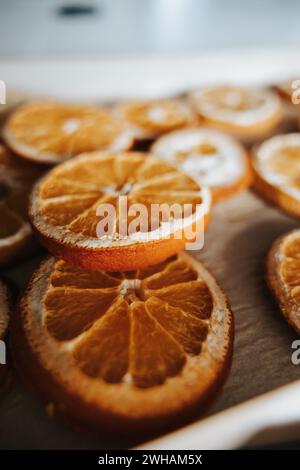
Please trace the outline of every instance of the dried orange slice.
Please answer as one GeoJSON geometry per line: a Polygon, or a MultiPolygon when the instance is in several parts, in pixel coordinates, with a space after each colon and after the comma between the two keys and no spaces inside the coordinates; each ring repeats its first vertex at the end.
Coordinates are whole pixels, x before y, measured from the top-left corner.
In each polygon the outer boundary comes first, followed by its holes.
{"type": "Polygon", "coordinates": [[[299,128],[299,121],[300,99],[300,80],[295,77],[281,82],[273,86],[274,91],[276,92],[281,99],[283,103],[284,115],[284,119],[283,123],[285,126],[287,132],[293,132],[299,128]]]}
{"type": "MultiPolygon", "coordinates": [[[[0,103],[0,131],[4,124],[9,114],[18,106],[24,103],[29,99],[32,99],[32,96],[29,94],[20,90],[10,89],[5,88],[5,104],[0,103]]],[[[1,90],[0,95],[1,97],[1,90]]],[[[0,86],[1,89],[1,83],[0,86]]]]}
{"type": "Polygon", "coordinates": [[[256,150],[253,157],[253,165],[255,176],[255,181],[254,185],[257,191],[262,195],[282,209],[295,216],[300,216],[300,133],[294,133],[292,134],[278,135],[267,140],[261,145],[256,150]]]}
{"type": "Polygon", "coordinates": [[[192,119],[192,115],[191,111],[183,102],[176,100],[149,100],[147,101],[134,101],[121,103],[115,108],[115,112],[118,117],[128,125],[132,133],[136,139],[152,139],[162,134],[187,125],[192,119]]]}
{"type": "Polygon", "coordinates": [[[20,161],[1,146],[0,147],[0,216],[1,220],[0,231],[0,267],[21,258],[23,256],[32,253],[35,245],[30,225],[28,221],[27,212],[28,199],[32,186],[35,181],[41,174],[41,170],[25,162],[20,161]]]}
{"type": "Polygon", "coordinates": [[[276,94],[268,90],[226,85],[217,85],[196,90],[190,93],[189,97],[191,104],[205,124],[211,125],[223,130],[227,131],[246,141],[259,138],[270,132],[279,122],[282,116],[282,108],[280,99],[276,94]]]}
{"type": "Polygon", "coordinates": [[[196,176],[200,183],[209,187],[212,191],[213,200],[216,201],[235,194],[250,185],[251,179],[251,172],[247,154],[241,145],[229,136],[213,129],[205,128],[192,128],[175,131],[159,138],[154,144],[151,149],[152,153],[167,162],[177,166],[187,173],[196,176]]]}
{"type": "MultiPolygon", "coordinates": [[[[289,79],[281,82],[275,85],[274,88],[283,99],[286,104],[291,105],[293,104],[292,98],[294,93],[297,88],[299,88],[299,80],[295,78],[291,79],[289,79]]],[[[297,96],[299,97],[299,92],[297,96]]],[[[294,106],[297,107],[297,105],[294,106]]]]}
{"type": "Polygon", "coordinates": [[[277,239],[269,252],[267,260],[267,278],[268,284],[273,294],[279,305],[282,314],[291,326],[300,334],[300,230],[296,229],[277,239]]]}
{"type": "Polygon", "coordinates": [[[21,303],[19,316],[15,317],[12,334],[15,354],[20,369],[47,401],[52,403],[52,408],[92,428],[121,432],[159,430],[180,420],[195,416],[225,379],[230,364],[233,334],[233,319],[225,296],[212,277],[200,263],[185,253],[181,254],[151,268],[126,273],[85,271],[51,258],[44,261],[34,275],[21,303]]]}
{"type": "Polygon", "coordinates": [[[8,147],[20,156],[40,163],[55,164],[86,151],[103,150],[121,151],[130,148],[132,144],[132,138],[120,123],[108,112],[100,107],[50,102],[33,102],[19,107],[8,120],[3,130],[3,137],[8,147]]]}
{"type": "Polygon", "coordinates": [[[9,302],[9,297],[8,290],[5,284],[0,280],[0,387],[2,387],[5,381],[7,375],[6,358],[6,349],[4,341],[6,336],[8,327],[9,319],[9,309],[10,311],[9,302]]]}
{"type": "Polygon", "coordinates": [[[147,156],[141,153],[130,152],[121,154],[99,153],[83,154],[54,168],[38,183],[33,192],[31,202],[30,215],[35,229],[42,242],[54,255],[87,269],[116,270],[130,270],[157,263],[182,250],[185,246],[187,239],[192,240],[198,233],[193,230],[203,230],[210,211],[210,194],[208,189],[199,186],[195,180],[173,167],[152,156],[147,156]],[[108,222],[106,219],[111,210],[115,211],[114,219],[108,222]],[[179,209],[178,214],[167,210],[173,207],[179,209]],[[135,224],[137,218],[142,218],[141,223],[135,224]],[[163,212],[157,213],[156,208],[161,208],[163,212]],[[132,215],[137,208],[137,217],[132,215]],[[120,207],[124,201],[126,206],[120,207]],[[187,214],[186,209],[191,209],[187,214]]]}

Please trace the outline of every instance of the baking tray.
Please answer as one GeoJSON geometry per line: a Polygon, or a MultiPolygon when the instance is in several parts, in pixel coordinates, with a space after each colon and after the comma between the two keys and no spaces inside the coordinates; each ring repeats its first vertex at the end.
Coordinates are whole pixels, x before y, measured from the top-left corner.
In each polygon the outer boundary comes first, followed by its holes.
{"type": "MultiPolygon", "coordinates": [[[[211,224],[206,231],[204,249],[193,254],[208,267],[226,292],[235,316],[235,337],[233,363],[228,380],[206,416],[213,418],[224,409],[229,423],[234,414],[234,406],[266,392],[273,391],[282,385],[289,384],[300,378],[300,367],[291,363],[291,344],[298,336],[282,319],[266,287],[264,279],[264,262],[267,251],[276,237],[298,226],[299,222],[266,203],[249,190],[214,207],[211,224]]],[[[118,60],[58,62],[0,62],[0,77],[9,86],[34,93],[80,100],[109,101],[115,97],[138,96],[152,96],[183,91],[189,87],[212,81],[229,81],[253,83],[277,80],[296,73],[294,66],[298,57],[297,52],[286,54],[279,51],[266,51],[255,54],[249,51],[245,53],[219,53],[212,56],[193,56],[185,58],[125,58],[118,60]],[[77,78],[68,86],[68,81],[79,74],[82,70],[82,81],[77,78]],[[142,79],[134,89],[137,78],[142,79]],[[170,77],[168,88],[166,81],[170,77]]],[[[120,448],[119,442],[105,442],[99,431],[99,438],[88,438],[76,433],[46,414],[41,403],[23,387],[13,372],[12,384],[0,401],[0,449],[87,449],[120,448]]],[[[40,255],[3,272],[22,289],[31,273],[40,260],[40,255]]],[[[214,443],[216,448],[220,447],[222,442],[221,428],[216,425],[214,443]]],[[[199,430],[206,419],[197,423],[199,430]]],[[[235,445],[242,445],[238,439],[235,445]]],[[[275,418],[278,410],[274,409],[275,418]]],[[[229,445],[234,448],[234,441],[229,445]]]]}

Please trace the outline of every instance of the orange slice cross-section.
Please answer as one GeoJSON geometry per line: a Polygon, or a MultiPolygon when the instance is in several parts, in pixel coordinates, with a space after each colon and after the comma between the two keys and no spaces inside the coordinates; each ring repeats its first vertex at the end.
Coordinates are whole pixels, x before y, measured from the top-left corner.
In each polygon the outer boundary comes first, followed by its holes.
{"type": "Polygon", "coordinates": [[[228,132],[247,142],[261,138],[270,132],[279,122],[282,116],[282,107],[280,99],[276,94],[269,90],[231,85],[215,85],[217,86],[206,87],[196,90],[190,93],[189,98],[192,106],[204,123],[228,132]]]}
{"type": "Polygon", "coordinates": [[[137,101],[120,103],[115,110],[116,115],[128,126],[133,136],[137,139],[152,139],[160,135],[185,126],[192,122],[193,117],[190,109],[184,103],[177,100],[150,100],[146,101],[137,101]]]}
{"type": "Polygon", "coordinates": [[[296,229],[277,239],[272,246],[269,252],[267,260],[267,278],[268,284],[280,308],[282,314],[291,326],[300,334],[300,230],[296,229]]]}
{"type": "Polygon", "coordinates": [[[8,120],[3,130],[3,137],[6,143],[15,153],[27,159],[46,164],[55,164],[86,151],[103,150],[121,151],[130,148],[132,144],[132,138],[124,126],[107,111],[99,107],[51,102],[33,102],[17,108],[8,120]]]}
{"type": "Polygon", "coordinates": [[[254,180],[254,186],[258,193],[282,209],[295,216],[300,217],[300,133],[293,133],[291,134],[278,135],[267,140],[258,147],[254,153],[253,158],[254,180]]]}
{"type": "Polygon", "coordinates": [[[227,196],[234,195],[241,190],[247,187],[251,182],[251,173],[247,155],[245,151],[241,145],[231,137],[218,131],[204,127],[202,128],[192,128],[175,131],[159,138],[151,148],[151,152],[166,162],[177,166],[187,173],[192,175],[196,175],[198,180],[205,186],[211,187],[214,202],[220,200],[227,196]]]}
{"type": "Polygon", "coordinates": [[[129,152],[120,154],[100,153],[83,154],[52,169],[39,183],[34,189],[31,200],[30,214],[34,226],[40,239],[53,254],[83,268],[110,271],[130,270],[158,263],[184,249],[186,243],[201,235],[207,221],[210,209],[210,195],[209,190],[201,186],[190,176],[152,156],[140,153],[129,152]]]}
{"type": "Polygon", "coordinates": [[[17,362],[23,372],[47,401],[53,403],[54,409],[92,428],[128,433],[135,431],[159,430],[180,420],[196,416],[224,380],[229,367],[232,348],[232,316],[225,296],[212,277],[200,263],[184,252],[152,268],[120,273],[109,273],[86,271],[50,258],[43,262],[35,274],[21,302],[20,311],[13,326],[13,340],[17,362]]]}

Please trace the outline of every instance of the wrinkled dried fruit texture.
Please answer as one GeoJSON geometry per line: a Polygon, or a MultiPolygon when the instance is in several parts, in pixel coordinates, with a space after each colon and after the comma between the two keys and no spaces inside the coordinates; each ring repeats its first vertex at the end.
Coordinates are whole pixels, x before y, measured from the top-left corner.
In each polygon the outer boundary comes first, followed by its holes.
{"type": "Polygon", "coordinates": [[[173,101],[147,101],[143,102],[137,102],[121,105],[121,110],[124,117],[129,123],[147,130],[155,132],[163,132],[184,126],[188,120],[187,114],[179,104],[173,101]]]}
{"type": "Polygon", "coordinates": [[[62,261],[57,261],[51,275],[49,288],[44,298],[45,313],[44,321],[49,333],[59,344],[68,345],[67,350],[79,368],[88,376],[101,379],[107,382],[127,382],[139,387],[150,387],[164,383],[168,378],[179,374],[189,355],[200,355],[207,334],[213,307],[213,298],[205,282],[199,278],[199,274],[181,258],[174,257],[156,266],[137,271],[120,273],[91,272],[74,267],[62,261]]]}
{"type": "Polygon", "coordinates": [[[107,149],[116,139],[122,131],[121,125],[106,111],[102,108],[90,106],[70,105],[48,102],[50,103],[33,103],[22,107],[14,113],[9,121],[9,128],[14,139],[41,152],[69,157],[76,155],[82,152],[107,149]]]}
{"type": "Polygon", "coordinates": [[[62,226],[70,232],[94,238],[109,236],[113,238],[137,232],[148,232],[161,226],[162,221],[167,222],[171,219],[181,218],[189,214],[184,210],[190,208],[193,214],[198,204],[202,202],[198,185],[188,176],[168,165],[153,158],[146,159],[143,154],[133,153],[117,155],[91,157],[88,162],[84,161],[74,162],[70,165],[54,169],[51,173],[43,182],[40,189],[41,211],[47,220],[55,226],[62,226]],[[127,196],[127,201],[120,196],[127,196]]]}
{"type": "Polygon", "coordinates": [[[300,305],[300,238],[294,238],[286,242],[283,248],[283,254],[284,258],[280,266],[280,273],[284,282],[290,291],[291,297],[300,305]]]}

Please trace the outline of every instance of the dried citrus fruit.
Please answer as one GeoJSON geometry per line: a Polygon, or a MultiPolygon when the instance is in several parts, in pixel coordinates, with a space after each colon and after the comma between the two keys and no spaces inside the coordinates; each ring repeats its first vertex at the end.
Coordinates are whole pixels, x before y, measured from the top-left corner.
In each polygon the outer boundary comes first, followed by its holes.
{"type": "Polygon", "coordinates": [[[15,317],[12,334],[15,354],[20,369],[47,401],[52,403],[55,411],[60,412],[92,428],[120,431],[126,434],[131,431],[159,430],[184,418],[194,417],[204,406],[224,380],[230,364],[233,333],[232,315],[225,296],[212,277],[200,263],[185,253],[182,253],[154,267],[125,273],[85,271],[53,258],[44,261],[34,275],[20,305],[20,315],[15,317]]]}
{"type": "Polygon", "coordinates": [[[192,113],[184,103],[177,100],[150,100],[146,101],[136,101],[120,103],[116,108],[115,112],[118,117],[129,126],[132,133],[136,139],[152,139],[162,134],[187,125],[192,119],[192,113]]]}
{"type": "Polygon", "coordinates": [[[203,122],[229,132],[246,141],[259,138],[270,132],[280,121],[282,114],[281,102],[278,96],[274,93],[268,90],[226,85],[217,85],[196,90],[190,93],[189,99],[193,107],[203,122]]]}
{"type": "Polygon", "coordinates": [[[217,201],[231,195],[235,194],[242,189],[246,188],[251,183],[251,173],[247,155],[242,146],[231,137],[218,131],[207,128],[192,128],[175,131],[159,138],[154,144],[151,149],[152,153],[167,162],[177,166],[187,173],[192,175],[196,175],[198,180],[205,186],[210,187],[214,201],[217,201]]]}
{"type": "MultiPolygon", "coordinates": [[[[298,89],[299,89],[300,84],[299,79],[293,78],[294,79],[289,79],[281,82],[274,86],[274,88],[278,93],[280,96],[288,106],[293,105],[293,101],[292,99],[294,92],[298,89]]],[[[295,102],[294,106],[296,110],[299,106],[296,103],[295,102]]],[[[297,95],[298,99],[299,97],[299,92],[297,95]]],[[[299,114],[299,109],[298,112],[299,114]]]]}
{"type": "Polygon", "coordinates": [[[5,381],[7,375],[6,358],[6,348],[3,342],[6,336],[9,320],[9,309],[10,311],[9,302],[9,297],[8,290],[5,284],[0,280],[0,387],[2,387],[5,381]]]}
{"type": "MultiPolygon", "coordinates": [[[[5,104],[0,102],[0,129],[1,129],[7,118],[10,113],[18,106],[23,103],[27,100],[31,98],[32,99],[31,95],[20,90],[11,89],[6,87],[5,90],[5,104]]],[[[0,84],[0,98],[1,96],[1,82],[0,84]]]]}
{"type": "Polygon", "coordinates": [[[300,98],[300,80],[294,77],[281,82],[276,84],[273,88],[274,90],[282,100],[284,113],[283,128],[284,133],[288,132],[292,132],[296,130],[299,126],[299,120],[300,98]]]}
{"type": "Polygon", "coordinates": [[[279,305],[282,314],[291,326],[300,334],[300,230],[296,229],[277,239],[271,248],[268,255],[267,262],[267,278],[268,284],[279,305]]]}
{"type": "Polygon", "coordinates": [[[119,151],[128,149],[132,144],[132,138],[120,123],[108,112],[100,107],[50,102],[33,102],[19,107],[8,120],[3,130],[3,137],[6,143],[14,152],[23,157],[40,163],[55,164],[86,151],[103,150],[119,151]]]}
{"type": "Polygon", "coordinates": [[[261,145],[256,150],[253,157],[253,164],[255,180],[254,186],[260,194],[284,210],[293,215],[300,216],[300,133],[278,135],[267,140],[261,145]]]}
{"type": "Polygon", "coordinates": [[[121,154],[99,153],[83,154],[52,169],[37,185],[32,193],[30,213],[33,224],[41,240],[55,256],[62,258],[86,269],[117,270],[128,270],[158,263],[184,248],[187,241],[199,234],[207,220],[210,209],[210,197],[209,190],[200,187],[196,181],[186,174],[154,157],[140,153],[130,152],[121,154]],[[192,230],[196,223],[197,229],[192,230]]]}
{"type": "Polygon", "coordinates": [[[20,161],[1,146],[0,147],[0,216],[1,220],[0,233],[0,266],[10,263],[30,253],[34,249],[35,245],[30,225],[27,219],[27,209],[29,193],[34,182],[41,174],[41,170],[26,162],[20,161]]]}

